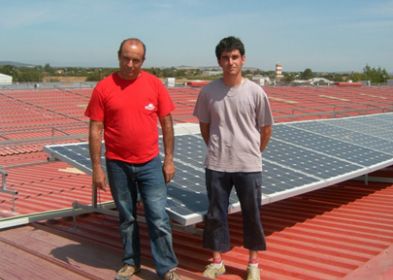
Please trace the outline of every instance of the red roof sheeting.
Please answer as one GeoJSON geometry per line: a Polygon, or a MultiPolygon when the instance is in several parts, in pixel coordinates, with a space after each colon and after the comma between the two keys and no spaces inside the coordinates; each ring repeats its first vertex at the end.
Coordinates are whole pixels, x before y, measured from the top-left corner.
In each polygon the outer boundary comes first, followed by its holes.
{"type": "MultiPolygon", "coordinates": [[[[260,254],[263,279],[372,279],[369,275],[389,278],[393,273],[393,203],[392,166],[371,175],[380,178],[387,178],[387,183],[367,183],[353,180],[263,206],[262,218],[267,238],[268,250],[260,254]]],[[[17,197],[0,192],[0,216],[14,216],[69,208],[74,200],[83,203],[91,202],[90,176],[78,172],[66,163],[49,161],[42,149],[45,144],[87,141],[87,119],[82,115],[92,89],[38,89],[32,90],[0,90],[0,165],[7,173],[7,188],[17,190],[17,197]]],[[[120,245],[116,218],[101,213],[78,216],[76,227],[68,217],[0,231],[1,264],[0,279],[108,279],[113,277],[120,261],[120,245]]],[[[393,111],[393,87],[332,87],[265,87],[272,106],[276,122],[281,122],[360,115],[393,111]]],[[[174,229],[174,244],[180,263],[180,272],[185,279],[202,279],[201,273],[211,254],[202,248],[200,235],[174,229]]],[[[230,224],[233,250],[223,255],[228,272],[217,279],[243,279],[248,253],[241,245],[242,239],[241,214],[230,215],[230,224]]],[[[176,107],[173,117],[176,123],[197,122],[192,112],[200,88],[169,88],[176,107]]],[[[141,224],[142,242],[144,258],[144,271],[137,279],[155,279],[149,251],[145,225],[141,224]]],[[[99,192],[100,202],[111,201],[109,192],[99,192]]],[[[203,224],[198,224],[197,229],[203,228],[203,224]]]]}

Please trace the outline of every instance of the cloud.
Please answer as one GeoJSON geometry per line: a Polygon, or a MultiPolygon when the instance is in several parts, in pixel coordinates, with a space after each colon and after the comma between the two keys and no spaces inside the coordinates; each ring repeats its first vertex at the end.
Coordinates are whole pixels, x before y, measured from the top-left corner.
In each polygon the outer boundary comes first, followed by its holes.
{"type": "Polygon", "coordinates": [[[380,3],[372,4],[374,5],[368,8],[365,12],[376,16],[384,16],[393,17],[393,1],[391,0],[380,3]]]}
{"type": "Polygon", "coordinates": [[[17,10],[12,7],[2,7],[2,14],[0,18],[0,28],[9,29],[15,29],[27,27],[34,25],[38,23],[41,23],[45,21],[46,14],[47,14],[45,10],[41,9],[34,9],[28,8],[24,9],[19,7],[17,10]]]}

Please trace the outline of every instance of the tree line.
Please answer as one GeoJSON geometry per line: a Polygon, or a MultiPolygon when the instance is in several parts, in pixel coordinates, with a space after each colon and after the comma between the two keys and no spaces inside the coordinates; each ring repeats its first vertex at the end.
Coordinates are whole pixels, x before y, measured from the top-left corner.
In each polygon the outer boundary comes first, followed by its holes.
{"type": "MultiPolygon", "coordinates": [[[[25,67],[6,65],[0,66],[0,73],[12,76],[14,82],[24,83],[25,82],[42,82],[45,77],[85,77],[87,81],[98,81],[118,69],[116,68],[88,67],[53,67],[48,64],[43,66],[25,67]]],[[[366,65],[361,72],[339,73],[322,73],[314,72],[309,68],[299,72],[283,72],[285,82],[290,82],[296,79],[301,79],[306,80],[315,77],[322,77],[335,82],[341,82],[350,80],[355,81],[369,81],[374,84],[380,84],[385,83],[390,77],[385,69],[373,67],[366,65]]],[[[191,79],[210,80],[215,79],[221,75],[220,73],[212,74],[208,69],[172,67],[164,68],[153,67],[143,69],[161,78],[174,77],[178,79],[191,79]]],[[[268,77],[273,80],[275,79],[275,71],[263,71],[260,69],[246,69],[242,72],[246,77],[251,78],[257,75],[268,77]]],[[[212,68],[211,70],[217,70],[217,68],[212,68]]]]}
{"type": "Polygon", "coordinates": [[[389,78],[391,78],[386,70],[380,67],[377,68],[366,65],[362,72],[340,73],[314,73],[310,68],[306,68],[303,72],[290,72],[284,73],[284,79],[287,83],[297,79],[307,80],[316,77],[321,77],[336,82],[344,82],[350,80],[354,82],[365,81],[369,81],[374,84],[381,84],[386,83],[389,78]]]}

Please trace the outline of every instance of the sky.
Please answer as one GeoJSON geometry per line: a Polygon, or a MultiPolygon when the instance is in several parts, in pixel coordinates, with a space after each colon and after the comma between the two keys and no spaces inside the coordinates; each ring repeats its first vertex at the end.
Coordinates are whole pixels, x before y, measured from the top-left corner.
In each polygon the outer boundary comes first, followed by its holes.
{"type": "Polygon", "coordinates": [[[380,67],[393,74],[393,0],[177,0],[65,0],[61,1],[45,0],[0,0],[0,61],[13,61],[38,65],[96,67],[118,67],[117,50],[122,39],[138,36],[146,45],[147,51],[144,67],[209,66],[217,66],[214,50],[220,39],[229,36],[236,36],[242,40],[246,49],[246,66],[259,68],[265,71],[274,70],[276,63],[283,65],[283,71],[302,71],[307,68],[320,72],[362,71],[365,66],[380,67]]]}

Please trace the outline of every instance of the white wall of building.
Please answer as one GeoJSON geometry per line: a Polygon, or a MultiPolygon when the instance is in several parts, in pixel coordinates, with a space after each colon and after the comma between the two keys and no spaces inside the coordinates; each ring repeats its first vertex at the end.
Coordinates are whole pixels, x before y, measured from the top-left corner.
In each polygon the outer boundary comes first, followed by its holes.
{"type": "Polygon", "coordinates": [[[12,84],[12,76],[7,75],[0,73],[0,85],[8,85],[12,84]]]}
{"type": "Polygon", "coordinates": [[[176,79],[173,77],[169,77],[165,79],[165,85],[168,87],[175,87],[176,83],[176,79]]]}

